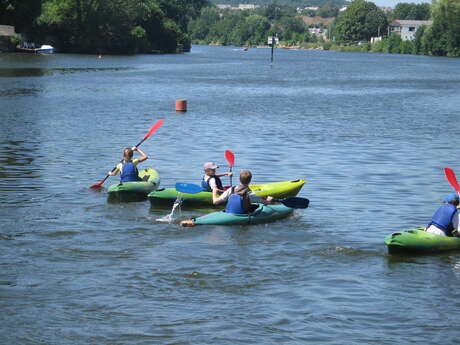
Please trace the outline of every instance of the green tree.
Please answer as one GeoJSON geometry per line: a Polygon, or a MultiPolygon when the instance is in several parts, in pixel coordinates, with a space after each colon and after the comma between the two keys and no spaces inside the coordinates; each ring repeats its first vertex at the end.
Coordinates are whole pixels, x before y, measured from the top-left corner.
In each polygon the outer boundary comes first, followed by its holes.
{"type": "Polygon", "coordinates": [[[421,4],[407,3],[398,3],[393,11],[390,15],[390,19],[393,20],[397,19],[404,20],[428,20],[431,15],[431,8],[430,4],[426,3],[421,4]]]}
{"type": "Polygon", "coordinates": [[[422,42],[422,38],[424,34],[427,27],[426,26],[423,26],[419,27],[415,34],[415,37],[413,43],[414,47],[413,52],[415,54],[425,54],[425,47],[423,47],[422,42]]]}
{"type": "Polygon", "coordinates": [[[317,10],[317,15],[324,18],[335,17],[338,15],[339,11],[339,7],[332,3],[329,2],[324,5],[325,6],[320,7],[318,11],[317,10]]]}
{"type": "Polygon", "coordinates": [[[24,32],[32,28],[35,20],[40,14],[41,8],[41,4],[42,0],[0,0],[0,24],[7,25],[11,25],[15,26],[16,32],[24,32]]]}
{"type": "Polygon", "coordinates": [[[431,53],[435,55],[460,56],[460,1],[456,0],[439,0],[433,2],[433,25],[427,32],[428,35],[432,35],[431,53]]]}
{"type": "Polygon", "coordinates": [[[196,19],[190,22],[189,29],[190,34],[193,40],[205,40],[209,33],[210,29],[213,25],[219,21],[219,13],[215,7],[206,7],[201,10],[201,15],[196,19]]]}
{"type": "Polygon", "coordinates": [[[368,41],[372,37],[377,35],[379,31],[384,32],[387,26],[387,22],[386,17],[382,10],[377,7],[374,3],[363,0],[353,0],[350,5],[337,19],[335,26],[335,33],[338,41],[347,42],[368,41]]]}
{"type": "Polygon", "coordinates": [[[105,52],[124,53],[157,49],[167,52],[175,52],[179,47],[189,50],[191,43],[187,30],[189,21],[199,13],[200,8],[208,2],[204,0],[43,0],[42,12],[37,21],[42,35],[54,37],[59,48],[65,51],[86,52],[105,52]]]}

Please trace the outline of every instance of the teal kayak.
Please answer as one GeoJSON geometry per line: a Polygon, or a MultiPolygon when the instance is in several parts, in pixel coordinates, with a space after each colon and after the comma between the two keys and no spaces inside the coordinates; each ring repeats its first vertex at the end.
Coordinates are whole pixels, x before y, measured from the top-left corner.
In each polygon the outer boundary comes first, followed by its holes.
{"type": "Polygon", "coordinates": [[[269,204],[271,205],[258,204],[257,209],[249,214],[233,214],[225,212],[226,211],[213,212],[203,216],[182,221],[180,224],[186,227],[198,225],[242,225],[259,224],[271,222],[287,217],[293,213],[294,209],[285,206],[281,204],[269,204]]]}
{"type": "Polygon", "coordinates": [[[158,172],[154,169],[149,168],[139,171],[139,176],[142,178],[147,175],[149,176],[148,180],[146,181],[127,182],[115,184],[110,186],[108,190],[108,198],[109,202],[124,202],[143,201],[147,199],[148,194],[155,190],[159,186],[160,182],[160,177],[158,172]]]}
{"type": "MultiPolygon", "coordinates": [[[[161,205],[171,207],[180,194],[182,202],[182,206],[200,207],[202,206],[211,207],[222,207],[218,205],[216,206],[212,204],[212,193],[203,191],[203,192],[193,194],[177,192],[175,188],[167,188],[165,189],[157,190],[147,195],[152,206],[161,205]]],[[[295,196],[299,193],[306,180],[287,180],[289,181],[284,181],[255,185],[250,185],[249,187],[256,195],[263,197],[271,196],[277,199],[281,199],[295,196]]]]}
{"type": "Polygon", "coordinates": [[[460,250],[460,238],[454,237],[443,236],[426,232],[421,228],[417,228],[411,230],[394,233],[386,237],[384,241],[388,247],[389,254],[402,253],[431,253],[455,250],[460,250]]]}

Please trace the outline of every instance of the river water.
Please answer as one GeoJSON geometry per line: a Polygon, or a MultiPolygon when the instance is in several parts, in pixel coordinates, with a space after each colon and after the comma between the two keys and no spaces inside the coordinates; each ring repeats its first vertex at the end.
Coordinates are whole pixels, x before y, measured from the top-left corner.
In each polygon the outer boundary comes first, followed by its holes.
{"type": "MultiPolygon", "coordinates": [[[[460,317],[460,253],[412,257],[389,257],[382,239],[389,233],[425,224],[451,188],[443,174],[444,166],[460,172],[457,138],[460,103],[460,59],[397,55],[277,50],[271,66],[269,49],[251,49],[246,52],[230,47],[194,46],[191,53],[179,55],[104,56],[0,54],[0,344],[15,344],[308,344],[458,344],[457,323],[460,317]],[[235,170],[252,169],[254,183],[303,178],[308,180],[299,195],[311,199],[310,207],[282,221],[254,227],[218,226],[187,228],[155,221],[171,210],[150,208],[149,202],[125,204],[107,203],[107,191],[96,192],[87,188],[102,179],[120,158],[122,147],[135,145],[159,118],[165,123],[141,148],[152,157],[142,165],[159,170],[163,188],[179,182],[199,183],[204,161],[216,161],[226,171],[224,150],[235,152],[235,170]],[[188,113],[175,114],[175,99],[188,99],[188,113]]],[[[200,210],[184,210],[184,214],[200,214],[200,210]]],[[[117,181],[111,177],[105,187],[117,181]]]]}

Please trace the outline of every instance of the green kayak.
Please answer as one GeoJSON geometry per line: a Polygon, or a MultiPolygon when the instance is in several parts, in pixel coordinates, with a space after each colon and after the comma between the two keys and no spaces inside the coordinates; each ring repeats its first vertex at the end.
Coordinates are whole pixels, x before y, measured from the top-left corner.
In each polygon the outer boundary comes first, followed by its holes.
{"type": "Polygon", "coordinates": [[[149,169],[139,170],[139,175],[142,179],[146,175],[150,176],[147,181],[132,182],[128,182],[115,184],[110,186],[108,190],[108,200],[111,202],[123,202],[142,201],[146,200],[149,193],[153,191],[159,186],[160,182],[160,177],[158,172],[154,169],[149,169]]]}
{"type": "Polygon", "coordinates": [[[400,253],[430,253],[454,250],[460,250],[460,238],[443,236],[430,233],[423,231],[423,228],[418,228],[410,230],[394,233],[385,238],[385,242],[388,247],[389,254],[400,253]]]}
{"type": "Polygon", "coordinates": [[[285,206],[281,204],[265,205],[259,203],[257,209],[253,212],[249,214],[232,214],[224,211],[214,212],[203,216],[182,221],[180,224],[185,227],[189,227],[197,225],[244,225],[268,223],[276,220],[288,217],[292,213],[294,209],[285,206]]]}
{"type": "MultiPolygon", "coordinates": [[[[249,186],[251,190],[255,192],[258,196],[265,197],[270,196],[279,199],[296,196],[304,184],[306,180],[293,180],[289,181],[283,181],[249,186]]],[[[179,193],[177,192],[175,188],[167,188],[165,189],[157,190],[149,194],[148,197],[152,206],[162,205],[167,206],[171,206],[177,198],[179,193]]],[[[201,192],[196,194],[180,193],[182,201],[182,206],[189,206],[196,207],[202,206],[213,207],[212,198],[212,192],[201,192]]]]}

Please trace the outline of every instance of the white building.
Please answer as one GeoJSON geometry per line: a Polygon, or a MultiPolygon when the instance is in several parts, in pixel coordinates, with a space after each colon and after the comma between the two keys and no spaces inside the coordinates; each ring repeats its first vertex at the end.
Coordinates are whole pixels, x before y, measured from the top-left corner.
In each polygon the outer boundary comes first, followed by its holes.
{"type": "Polygon", "coordinates": [[[251,4],[239,4],[238,9],[243,10],[250,10],[255,9],[260,6],[252,4],[251,4]]]}
{"type": "Polygon", "coordinates": [[[217,4],[216,7],[222,10],[228,9],[229,10],[252,10],[257,8],[260,6],[253,4],[240,4],[236,7],[226,4],[217,4]]]}
{"type": "Polygon", "coordinates": [[[403,41],[411,40],[415,39],[415,34],[418,29],[419,28],[424,25],[428,26],[432,25],[432,21],[410,20],[395,20],[389,24],[389,29],[391,33],[395,33],[400,35],[403,41]]]}

